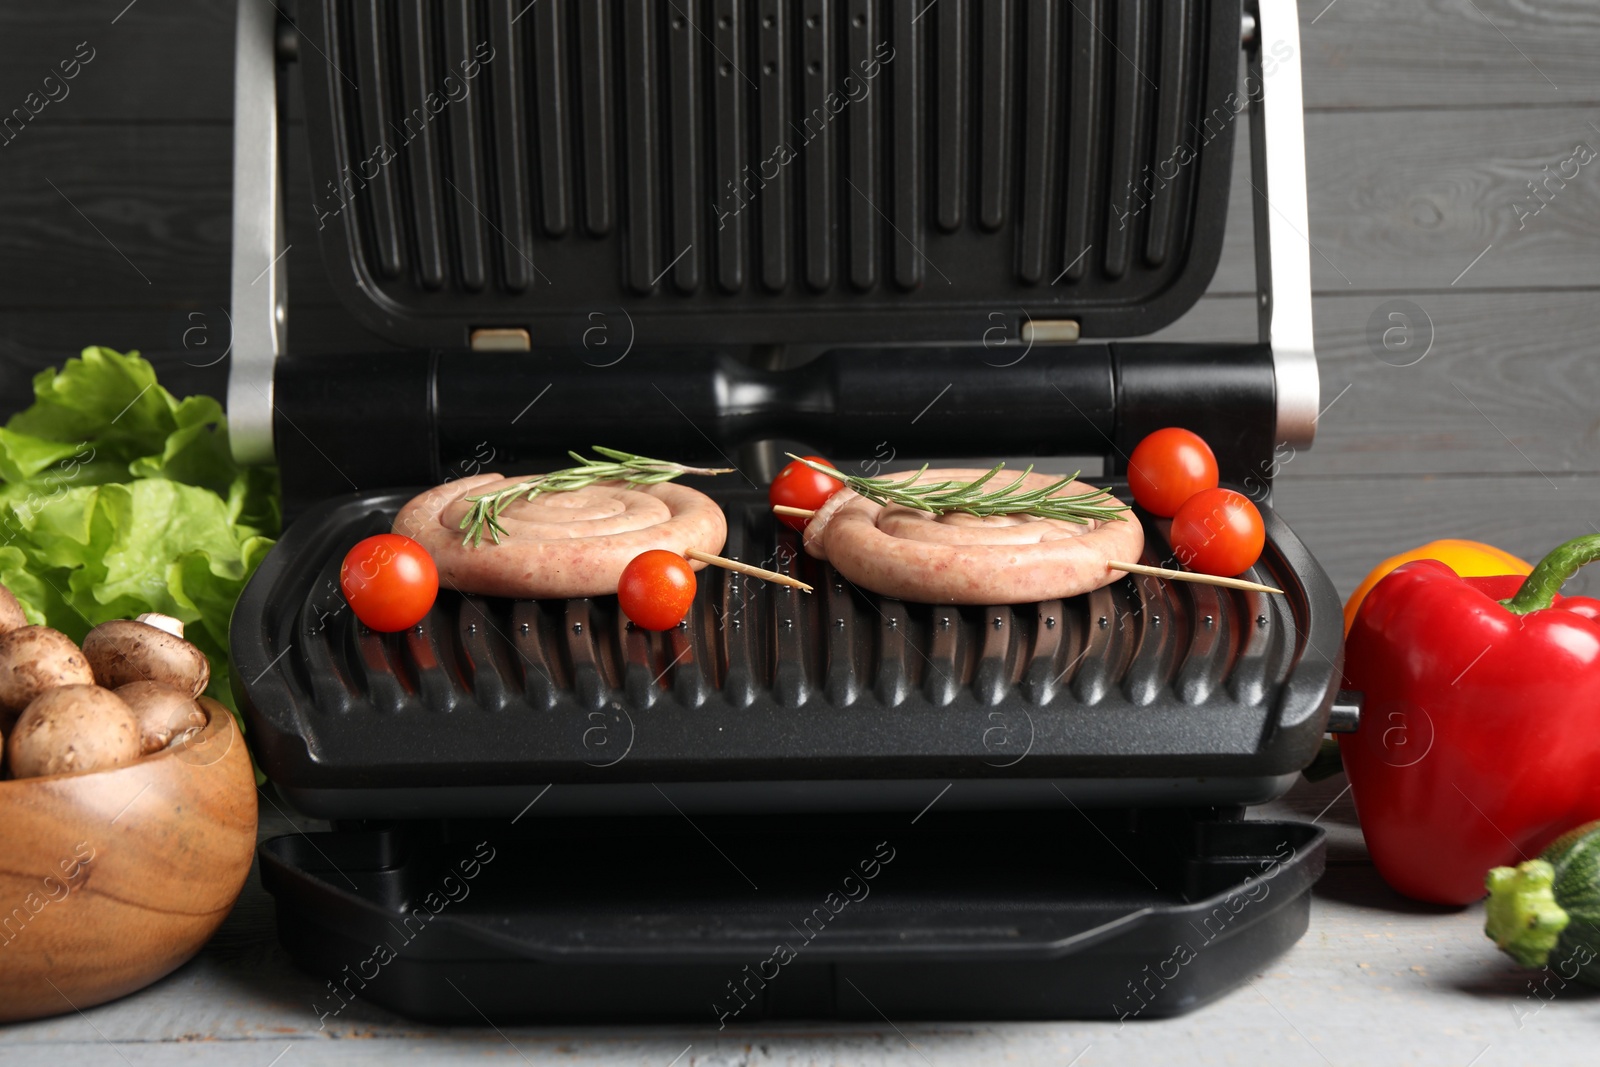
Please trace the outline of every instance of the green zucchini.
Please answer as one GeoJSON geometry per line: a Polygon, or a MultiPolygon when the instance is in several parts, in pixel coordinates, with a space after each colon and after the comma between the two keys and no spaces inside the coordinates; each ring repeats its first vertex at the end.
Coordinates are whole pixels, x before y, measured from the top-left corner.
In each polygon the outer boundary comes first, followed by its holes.
{"type": "Polygon", "coordinates": [[[1565,833],[1549,845],[1538,858],[1513,867],[1496,867],[1485,877],[1489,894],[1485,934],[1521,965],[1531,967],[1558,966],[1563,976],[1600,988],[1600,820],[1565,833]]]}

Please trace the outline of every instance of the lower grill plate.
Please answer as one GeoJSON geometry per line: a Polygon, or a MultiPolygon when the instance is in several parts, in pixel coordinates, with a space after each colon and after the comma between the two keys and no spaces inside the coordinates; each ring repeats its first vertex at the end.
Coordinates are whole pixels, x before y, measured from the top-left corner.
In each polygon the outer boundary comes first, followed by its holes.
{"type": "MultiPolygon", "coordinates": [[[[980,608],[913,604],[864,593],[800,549],[798,535],[773,523],[763,496],[716,493],[730,515],[727,555],[794,574],[816,587],[811,596],[724,571],[703,571],[697,599],[683,627],[657,635],[630,627],[612,597],[565,601],[512,601],[442,592],[429,617],[405,634],[375,634],[356,622],[337,589],[339,561],[356,540],[387,529],[409,492],[336,497],[309,512],[284,535],[247,587],[231,623],[235,686],[263,770],[308,813],[343,818],[507,813],[507,805],[545,785],[636,788],[567,790],[566,810],[618,811],[656,783],[705,783],[704,808],[832,808],[807,783],[854,782],[878,793],[848,802],[850,807],[896,807],[894,783],[963,781],[989,784],[951,792],[958,806],[1033,806],[1052,793],[1090,804],[1254,804],[1280,791],[1316,752],[1339,680],[1342,656],[1340,603],[1328,579],[1285,523],[1263,506],[1268,541],[1259,565],[1244,576],[1285,589],[1278,597],[1134,575],[1084,596],[1036,604],[980,608]]],[[[1164,522],[1143,514],[1146,564],[1170,561],[1164,522]]]]}

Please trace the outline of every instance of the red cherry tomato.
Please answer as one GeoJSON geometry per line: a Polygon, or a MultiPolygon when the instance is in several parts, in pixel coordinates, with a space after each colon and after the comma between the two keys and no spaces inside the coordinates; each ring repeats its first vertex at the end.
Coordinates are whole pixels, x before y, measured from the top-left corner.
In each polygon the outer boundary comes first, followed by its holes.
{"type": "Polygon", "coordinates": [[[1157,516],[1172,517],[1193,494],[1218,486],[1218,466],[1213,452],[1203,439],[1191,431],[1176,427],[1169,427],[1152,432],[1138,444],[1129,459],[1128,482],[1135,500],[1142,508],[1157,516]]]}
{"type": "Polygon", "coordinates": [[[1213,488],[1196,493],[1180,507],[1172,519],[1170,539],[1177,561],[1192,571],[1216,576],[1234,577],[1253,566],[1260,557],[1264,544],[1263,520],[1256,506],[1244,495],[1229,489],[1213,488]]]}
{"type": "Polygon", "coordinates": [[[341,591],[359,620],[372,630],[386,633],[404,630],[423,620],[434,603],[439,587],[437,568],[429,553],[416,541],[398,534],[382,534],[365,539],[353,547],[345,557],[340,572],[341,591]]]}
{"type": "MultiPolygon", "coordinates": [[[[787,464],[773,480],[769,489],[769,502],[773,505],[780,505],[814,511],[818,509],[836,492],[844,486],[840,480],[814,470],[798,459],[787,464]]],[[[779,515],[778,520],[796,530],[802,530],[808,520],[795,516],[779,515]]],[[[831,467],[835,465],[821,456],[808,456],[804,458],[831,467]]]]}
{"type": "Polygon", "coordinates": [[[618,587],[619,604],[624,614],[638,626],[650,631],[662,631],[671,629],[684,619],[694,598],[697,584],[693,569],[684,557],[667,550],[656,549],[644,552],[629,562],[622,572],[618,587]]]}

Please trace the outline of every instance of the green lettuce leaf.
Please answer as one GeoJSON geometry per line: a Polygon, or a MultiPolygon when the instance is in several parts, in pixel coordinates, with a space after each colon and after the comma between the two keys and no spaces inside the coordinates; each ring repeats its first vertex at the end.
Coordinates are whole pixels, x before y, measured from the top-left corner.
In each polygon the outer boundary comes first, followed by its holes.
{"type": "MultiPolygon", "coordinates": [[[[168,436],[181,427],[204,420],[192,417],[182,425],[176,417],[181,404],[157,383],[153,367],[134,353],[124,356],[105,347],[88,347],[78,359],[69,360],[59,372],[44,370],[34,378],[35,404],[8,421],[7,429],[55,442],[88,442],[97,445],[97,450],[128,460],[162,452],[168,436]]],[[[217,408],[215,400],[208,400],[209,408],[217,408]]]]}
{"type": "Polygon", "coordinates": [[[0,480],[9,483],[21,482],[33,478],[56,464],[66,464],[76,456],[80,458],[83,451],[77,442],[56,442],[0,427],[0,480]]]}
{"type": "Polygon", "coordinates": [[[187,637],[208,656],[213,674],[208,694],[233,709],[228,666],[228,627],[235,602],[278,533],[281,513],[276,475],[271,469],[240,467],[231,457],[223,408],[213,397],[195,396],[178,400],[161,387],[150,364],[135,354],[92,346],[58,371],[42,371],[34,380],[35,402],[0,429],[0,581],[15,595],[32,623],[52,626],[78,641],[97,623],[155,611],[183,620],[187,637]]]}

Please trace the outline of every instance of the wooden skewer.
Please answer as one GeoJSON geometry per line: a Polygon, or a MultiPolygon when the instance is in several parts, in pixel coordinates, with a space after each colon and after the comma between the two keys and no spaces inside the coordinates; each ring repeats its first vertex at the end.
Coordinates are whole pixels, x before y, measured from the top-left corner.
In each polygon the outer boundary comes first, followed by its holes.
{"type": "Polygon", "coordinates": [[[1108,566],[1113,569],[1183,581],[1220,586],[1230,588],[1283,595],[1283,590],[1270,586],[1245,580],[1149,566],[1135,563],[1108,561],[1108,566]]]}
{"type": "Polygon", "coordinates": [[[801,590],[807,593],[813,592],[812,586],[786,575],[694,549],[689,549],[683,554],[689,559],[801,590]]]}
{"type": "MultiPolygon", "coordinates": [[[[1282,595],[1284,590],[1270,586],[1245,580],[1149,566],[1143,564],[1109,561],[1108,565],[1113,569],[1183,581],[1282,595]]],[[[814,511],[781,505],[772,505],[772,511],[776,514],[809,519],[815,515],[814,511]]]]}

